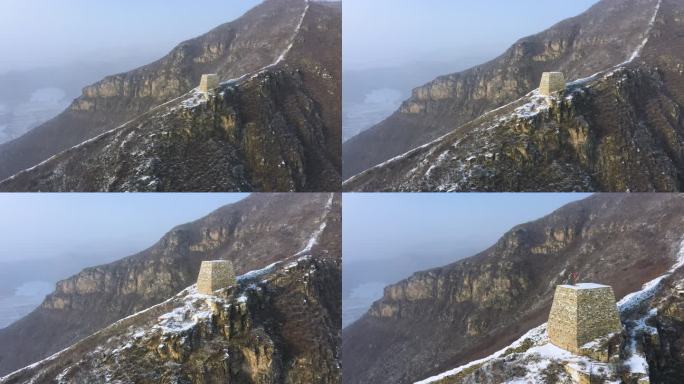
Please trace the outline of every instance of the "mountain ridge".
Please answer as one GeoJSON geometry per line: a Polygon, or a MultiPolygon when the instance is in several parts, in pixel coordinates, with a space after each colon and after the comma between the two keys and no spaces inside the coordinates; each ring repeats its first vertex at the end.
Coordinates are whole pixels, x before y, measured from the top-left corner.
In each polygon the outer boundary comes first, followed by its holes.
{"type": "MultiPolygon", "coordinates": [[[[413,95],[394,116],[412,116],[413,126],[408,128],[398,124],[382,123],[374,128],[391,147],[406,130],[426,139],[392,155],[397,157],[366,171],[359,169],[348,172],[348,159],[354,161],[364,155],[348,153],[355,147],[345,148],[344,163],[345,190],[375,190],[388,191],[411,190],[436,190],[440,183],[425,174],[428,168],[420,165],[435,162],[437,158],[415,158],[411,167],[402,165],[393,170],[390,164],[403,157],[407,157],[445,136],[456,137],[458,131],[473,133],[477,120],[500,109],[537,86],[542,71],[561,70],[570,78],[584,78],[621,64],[628,66],[630,62],[647,62],[658,70],[656,82],[668,81],[658,97],[671,99],[678,105],[679,70],[671,65],[655,66],[659,62],[671,62],[677,58],[677,31],[682,28],[676,15],[681,11],[681,4],[670,0],[620,2],[602,1],[581,15],[562,22],[548,30],[521,40],[502,56],[482,66],[458,74],[444,76],[415,90],[413,95]],[[460,79],[468,73],[486,73],[499,73],[499,80],[479,83],[481,87],[489,86],[512,94],[507,100],[493,104],[485,89],[464,87],[460,79]],[[406,176],[413,179],[402,186],[400,172],[407,172],[415,168],[424,175],[406,176]],[[516,85],[525,84],[521,89],[497,83],[506,80],[516,85]],[[606,46],[602,49],[587,43],[586,38],[606,46]],[[474,108],[476,100],[482,100],[484,107],[474,108]],[[506,72],[500,68],[504,63],[512,67],[506,72]],[[632,19],[640,22],[625,23],[622,19],[632,19]],[[483,91],[474,99],[474,89],[483,91]],[[614,40],[625,35],[624,43],[614,40]],[[517,51],[520,58],[515,61],[517,51]]],[[[587,186],[585,182],[574,185],[571,180],[565,180],[561,190],[610,191],[625,191],[619,185],[630,184],[629,177],[646,172],[658,174],[664,167],[635,166],[632,173],[613,171],[612,180],[601,179],[601,170],[591,169],[610,166],[593,159],[588,165],[575,158],[586,154],[554,153],[558,145],[570,147],[574,144],[569,138],[558,144],[551,142],[550,148],[543,146],[550,141],[560,141],[549,133],[526,130],[520,132],[514,124],[500,127],[503,133],[497,132],[495,145],[504,152],[508,143],[520,144],[520,148],[508,148],[512,151],[532,150],[542,160],[519,158],[503,152],[504,164],[478,163],[483,173],[512,173],[509,180],[494,182],[479,179],[471,186],[454,187],[454,190],[495,190],[500,185],[499,190],[536,191],[554,189],[553,185],[544,190],[544,183],[527,183],[523,179],[520,186],[510,185],[516,173],[549,173],[562,180],[561,172],[551,169],[567,163],[574,168],[570,174],[583,173],[582,178],[600,175],[587,186]],[[551,164],[557,158],[560,165],[551,164]]],[[[670,150],[660,137],[682,136],[680,124],[675,121],[673,127],[663,123],[669,112],[665,112],[649,123],[651,139],[645,143],[660,151],[672,151],[667,161],[676,168],[681,160],[676,146],[670,150]]],[[[583,129],[595,130],[596,142],[592,141],[580,149],[595,157],[616,158],[621,154],[615,150],[605,149],[602,140],[611,129],[608,122],[597,122],[583,129]]],[[[672,180],[659,183],[667,185],[658,187],[635,183],[637,191],[678,190],[680,182],[678,174],[672,180]]],[[[468,184],[457,174],[450,179],[451,184],[468,184]]],[[[622,137],[640,135],[636,128],[631,128],[622,137]]],[[[384,150],[368,150],[363,153],[375,155],[384,150]]],[[[461,164],[468,157],[462,154],[461,164]]],[[[608,104],[604,99],[594,102],[608,104]]],[[[475,154],[483,157],[484,150],[475,154]]],[[[450,168],[458,168],[458,164],[452,164],[450,168]]]]}
{"type": "Polygon", "coordinates": [[[1,378],[2,383],[26,382],[52,382],[52,376],[59,380],[82,381],[99,380],[103,377],[145,383],[171,377],[181,381],[187,380],[249,382],[254,380],[302,382],[338,383],[341,374],[339,366],[339,331],[336,306],[335,287],[339,287],[339,260],[321,258],[308,254],[293,261],[284,260],[262,269],[248,272],[237,278],[237,285],[223,289],[213,295],[199,295],[194,284],[168,300],[124,318],[50,357],[1,378]],[[306,330],[299,325],[290,325],[300,309],[310,314],[306,330]],[[276,313],[282,313],[284,324],[278,326],[273,319],[276,313]],[[204,360],[199,368],[193,361],[200,357],[204,360]],[[289,311],[283,311],[285,305],[293,306],[289,311]],[[297,301],[306,303],[295,308],[297,301]],[[294,338],[293,331],[297,332],[298,338],[294,338]]]}
{"type": "MultiPolygon", "coordinates": [[[[171,68],[175,62],[188,60],[188,53],[198,50],[195,45],[205,45],[201,48],[201,52],[195,52],[195,56],[189,58],[191,63],[196,59],[203,61],[224,49],[219,42],[226,35],[232,40],[234,26],[235,22],[230,22],[213,29],[210,33],[199,37],[187,40],[176,47],[166,56],[148,65],[134,69],[135,75],[144,76],[145,73],[153,72],[152,69],[156,67],[167,67],[159,69],[161,74],[167,68],[171,68]],[[206,45],[202,40],[207,39],[206,45]]],[[[125,77],[131,72],[125,72],[120,74],[109,76],[97,83],[85,87],[82,96],[76,99],[69,109],[73,111],[87,111],[97,107],[94,100],[98,97],[105,97],[101,103],[103,108],[113,108],[117,105],[108,106],[106,96],[111,96],[120,93],[126,95],[139,94],[140,92],[121,89],[124,85],[133,86],[130,80],[126,81],[125,77]]],[[[15,145],[20,148],[21,142],[13,145],[3,145],[0,150],[3,156],[2,160],[3,168],[0,178],[6,178],[19,171],[36,164],[29,164],[25,161],[22,165],[14,166],[8,165],[10,158],[4,153],[13,149],[15,145]]],[[[192,79],[183,79],[185,84],[185,90],[181,92],[179,87],[165,86],[166,92],[171,92],[168,96],[176,97],[193,88],[199,83],[200,72],[191,75],[192,79]]],[[[280,9],[280,7],[274,8],[278,1],[272,0],[265,2],[258,7],[246,13],[247,18],[258,18],[261,12],[269,13],[280,9]]],[[[145,105],[137,108],[138,113],[134,112],[130,116],[113,116],[113,124],[118,125],[164,102],[160,102],[150,106],[145,105]]],[[[238,65],[248,68],[258,66],[262,62],[272,62],[276,57],[271,58],[269,52],[261,50],[253,54],[265,54],[269,57],[258,58],[255,62],[243,61],[237,61],[238,65]]],[[[93,137],[86,132],[86,137],[82,139],[83,135],[76,137],[65,149],[93,137]]],[[[275,35],[277,31],[267,27],[268,24],[259,23],[261,29],[265,31],[272,31],[275,35]]],[[[237,19],[238,29],[244,27],[243,18],[237,19]]],[[[41,128],[34,131],[31,135],[38,135],[42,128],[49,131],[50,127],[41,128]]],[[[102,133],[106,128],[100,128],[96,134],[102,133]]],[[[285,0],[295,4],[304,2],[285,0]]],[[[245,71],[237,68],[235,74],[245,71]]],[[[150,90],[158,87],[150,85],[150,90]]],[[[31,143],[27,143],[26,148],[30,148],[31,143]]],[[[291,7],[296,13],[297,7],[291,7]]],[[[54,135],[56,139],[62,139],[58,136],[54,135]]],[[[64,128],[54,127],[58,130],[64,128]]],[[[96,119],[93,125],[97,125],[96,119]]],[[[278,38],[272,40],[277,42],[278,38]]],[[[68,115],[65,119],[71,118],[68,115]]]]}
{"type": "Polygon", "coordinates": [[[547,383],[575,383],[580,375],[591,380],[630,383],[647,381],[655,383],[673,383],[681,381],[681,373],[676,367],[682,364],[681,355],[677,355],[677,347],[671,348],[682,338],[672,334],[682,328],[680,324],[671,324],[681,318],[681,292],[684,274],[681,268],[684,263],[684,239],[680,246],[677,263],[666,273],[644,284],[639,291],[628,294],[618,304],[623,330],[620,334],[606,337],[618,347],[614,349],[602,343],[605,339],[593,341],[580,356],[569,352],[550,344],[546,323],[531,330],[507,347],[489,356],[420,381],[414,384],[496,383],[523,380],[547,383]],[[612,354],[609,364],[597,360],[600,353],[612,354]]]}
{"type": "Polygon", "coordinates": [[[682,241],[682,220],[680,214],[684,208],[682,197],[675,194],[651,194],[629,195],[599,194],[568,205],[541,219],[514,227],[488,249],[471,257],[446,266],[416,273],[411,277],[386,288],[382,299],[374,303],[366,315],[343,330],[343,351],[345,358],[345,383],[407,383],[419,380],[488,355],[511,343],[528,330],[544,322],[548,314],[554,285],[564,283],[571,272],[578,272],[583,281],[597,281],[612,285],[618,298],[639,289],[644,283],[663,274],[675,261],[682,241]]]}
{"type": "MultiPolygon", "coordinates": [[[[176,50],[195,50],[194,45],[203,44],[204,54],[195,57],[185,70],[189,75],[186,88],[161,103],[147,106],[144,113],[131,115],[130,120],[121,120],[121,115],[104,103],[105,112],[94,111],[95,115],[113,115],[120,123],[27,169],[11,176],[2,183],[3,190],[102,191],[332,191],[339,189],[341,164],[338,155],[341,150],[339,121],[340,57],[339,49],[340,21],[339,7],[306,0],[270,1],[265,2],[238,20],[219,27],[205,35],[182,44],[176,50]],[[216,72],[225,79],[221,90],[207,100],[194,89],[201,73],[216,72]],[[229,70],[204,68],[207,54],[220,66],[227,60],[229,70]],[[233,23],[247,24],[247,38],[234,33],[233,23]],[[254,38],[243,48],[232,40],[254,38]],[[262,57],[252,58],[261,51],[248,49],[255,44],[262,46],[262,57]],[[255,103],[264,104],[266,109],[259,112],[255,103]],[[239,55],[240,48],[248,50],[248,55],[239,55]],[[320,50],[322,43],[325,47],[318,56],[311,53],[320,50]],[[209,105],[207,109],[196,109],[200,104],[209,105]],[[256,25],[248,24],[252,18],[257,19],[256,25]],[[226,48],[224,39],[233,43],[226,48]]],[[[117,94],[110,86],[100,85],[97,91],[86,89],[84,95],[117,94]]],[[[172,60],[168,57],[150,65],[154,66],[172,60]]],[[[132,107],[131,102],[122,103],[127,108],[132,107]]],[[[89,104],[87,99],[78,102],[89,104]]]]}
{"type": "Polygon", "coordinates": [[[339,258],[339,233],[340,207],[339,196],[332,194],[299,194],[262,194],[252,195],[238,202],[219,209],[199,220],[175,227],[150,248],[107,265],[89,268],[59,283],[55,291],[47,297],[41,306],[29,315],[0,331],[0,373],[4,374],[29,364],[63,348],[117,320],[167,299],[196,280],[200,262],[205,260],[224,259],[232,260],[238,273],[258,268],[293,256],[302,251],[317,253],[321,257],[339,258]]]}

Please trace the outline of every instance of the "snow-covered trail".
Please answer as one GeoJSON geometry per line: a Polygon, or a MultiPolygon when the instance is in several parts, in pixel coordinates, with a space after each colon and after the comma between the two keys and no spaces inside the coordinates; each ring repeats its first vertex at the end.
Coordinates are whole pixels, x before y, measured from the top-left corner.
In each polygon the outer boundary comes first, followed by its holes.
{"type": "Polygon", "coordinates": [[[653,15],[644,34],[645,38],[635,49],[627,60],[621,63],[594,74],[588,77],[575,80],[567,84],[570,86],[574,86],[583,85],[607,74],[623,67],[633,62],[640,57],[642,52],[648,41],[656,20],[661,8],[662,0],[659,0],[657,4],[653,15]]]}
{"type": "Polygon", "coordinates": [[[545,323],[529,331],[511,344],[492,354],[484,358],[470,362],[466,364],[442,373],[414,383],[415,384],[427,384],[439,381],[446,378],[457,374],[471,367],[484,363],[502,356],[505,352],[511,348],[516,348],[521,346],[525,340],[529,339],[536,340],[542,338],[546,331],[546,323],[545,323]]]}
{"type": "Polygon", "coordinates": [[[102,138],[114,133],[126,127],[132,123],[150,115],[161,108],[165,106],[185,98],[196,91],[193,89],[175,98],[157,106],[116,127],[106,131],[80,143],[62,151],[31,167],[18,172],[6,179],[0,180],[0,184],[4,182],[13,180],[17,177],[23,174],[28,173],[56,159],[65,154],[82,147],[90,143],[95,142],[102,138]]]}
{"type": "MultiPolygon", "coordinates": [[[[657,334],[657,329],[647,325],[647,321],[658,313],[653,309],[636,318],[625,320],[625,326],[629,339],[627,348],[631,355],[625,363],[632,373],[648,374],[649,366],[645,356],[638,351],[638,345],[637,341],[640,335],[644,333],[651,334],[657,334]]],[[[662,281],[684,266],[684,239],[681,240],[675,264],[664,274],[650,281],[643,285],[641,290],[627,295],[617,303],[621,313],[631,312],[637,309],[645,302],[652,299],[658,291],[662,281]]]]}
{"type": "Polygon", "coordinates": [[[252,79],[264,73],[280,64],[287,56],[291,50],[300,31],[310,6],[309,0],[306,0],[306,5],[287,47],[278,57],[274,62],[263,67],[253,72],[248,73],[236,78],[231,79],[221,82],[221,85],[225,85],[236,86],[246,80],[252,79]]]}
{"type": "Polygon", "coordinates": [[[312,235],[307,242],[304,248],[292,256],[294,257],[301,256],[310,254],[312,249],[318,242],[321,235],[325,229],[327,225],[327,218],[331,210],[334,196],[334,193],[330,193],[329,199],[326,203],[321,219],[321,223],[319,227],[312,235]]]}
{"type": "Polygon", "coordinates": [[[31,167],[18,172],[15,174],[3,180],[0,180],[0,184],[6,181],[10,181],[21,175],[32,171],[69,152],[75,150],[100,139],[124,128],[134,122],[140,119],[150,115],[154,112],[167,105],[178,101],[188,96],[193,94],[195,90],[191,90],[173,99],[154,107],[148,111],[116,127],[106,131],[67,149],[60,152],[37,164],[31,167]]]}

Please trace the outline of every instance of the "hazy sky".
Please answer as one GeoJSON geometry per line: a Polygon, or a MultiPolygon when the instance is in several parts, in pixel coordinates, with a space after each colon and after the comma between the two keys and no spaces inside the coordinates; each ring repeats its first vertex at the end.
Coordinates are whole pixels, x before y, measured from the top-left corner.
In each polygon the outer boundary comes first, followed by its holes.
{"type": "Polygon", "coordinates": [[[234,19],[261,2],[260,0],[121,0],[0,0],[0,73],[10,69],[44,66],[82,60],[105,60],[109,57],[127,57],[131,55],[163,55],[180,42],[202,34],[219,25],[234,19]]]}
{"type": "MultiPolygon", "coordinates": [[[[46,258],[74,254],[87,254],[91,252],[110,252],[114,250],[137,252],[153,244],[174,226],[195,220],[222,206],[244,198],[246,194],[233,193],[229,194],[216,193],[206,194],[183,193],[179,194],[119,194],[115,193],[95,194],[63,194],[0,194],[0,261],[34,258],[46,258]]],[[[121,253],[120,258],[129,255],[121,253]]]]}
{"type": "Polygon", "coordinates": [[[388,259],[414,253],[438,252],[476,247],[480,251],[491,245],[504,233],[516,225],[539,218],[568,203],[590,196],[586,194],[489,194],[461,193],[457,194],[423,193],[371,194],[344,194],[343,199],[343,261],[348,262],[365,259],[388,259]]]}
{"type": "Polygon", "coordinates": [[[598,0],[476,0],[343,0],[343,53],[345,69],[385,67],[407,62],[424,61],[451,61],[459,58],[485,55],[489,57],[499,54],[519,38],[539,32],[566,18],[580,14],[598,0]]]}

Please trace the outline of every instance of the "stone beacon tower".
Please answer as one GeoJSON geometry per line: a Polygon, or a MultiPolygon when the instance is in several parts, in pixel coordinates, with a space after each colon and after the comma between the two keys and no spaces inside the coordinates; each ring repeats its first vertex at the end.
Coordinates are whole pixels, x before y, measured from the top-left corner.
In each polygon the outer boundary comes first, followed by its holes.
{"type": "Polygon", "coordinates": [[[561,285],[557,286],[548,322],[548,334],[552,344],[576,354],[580,354],[583,345],[608,335],[622,332],[622,327],[613,290],[610,286],[588,283],[573,285],[561,285]]]}
{"type": "Polygon", "coordinates": [[[219,82],[218,75],[214,74],[204,74],[201,79],[199,87],[199,91],[204,94],[206,94],[215,89],[219,87],[219,82]]]}
{"type": "Polygon", "coordinates": [[[562,72],[544,72],[542,76],[540,87],[540,94],[544,96],[550,96],[557,93],[565,90],[566,86],[564,75],[562,72]]]}
{"type": "Polygon", "coordinates": [[[212,295],[214,291],[231,286],[236,284],[236,278],[232,262],[225,260],[219,260],[215,261],[202,261],[197,283],[198,292],[202,294],[212,295]]]}

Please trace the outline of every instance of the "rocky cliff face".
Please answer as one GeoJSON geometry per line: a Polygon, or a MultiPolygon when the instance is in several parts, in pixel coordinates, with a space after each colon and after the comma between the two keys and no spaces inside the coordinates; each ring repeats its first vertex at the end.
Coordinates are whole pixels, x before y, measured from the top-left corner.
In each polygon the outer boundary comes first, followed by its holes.
{"type": "Polygon", "coordinates": [[[200,295],[194,285],[165,302],[124,319],[98,332],[43,361],[1,379],[1,383],[51,383],[56,382],[89,383],[107,381],[126,383],[219,383],[340,383],[341,369],[339,359],[341,270],[339,257],[305,255],[296,257],[263,270],[254,271],[240,277],[238,285],[218,291],[215,295],[200,295]]]}
{"type": "Polygon", "coordinates": [[[684,285],[684,240],[680,247],[677,263],[666,273],[648,282],[638,291],[631,293],[618,303],[620,314],[621,330],[596,339],[586,344],[578,351],[570,352],[554,345],[550,341],[547,323],[534,328],[512,344],[489,356],[420,381],[419,384],[490,384],[506,382],[529,382],[549,384],[564,383],[620,383],[631,384],[654,383],[678,383],[682,381],[681,327],[682,289],[684,285]]]}
{"type": "MultiPolygon", "coordinates": [[[[658,72],[665,87],[679,88],[681,73],[675,66],[661,72],[660,62],[682,62],[672,59],[680,54],[678,32],[681,28],[681,3],[673,0],[622,1],[604,0],[580,16],[562,22],[545,32],[520,40],[503,55],[491,62],[461,73],[442,77],[414,91],[413,97],[404,103],[400,110],[382,123],[346,143],[343,151],[345,179],[377,164],[437,139],[446,134],[466,136],[465,132],[472,133],[473,123],[465,124],[492,110],[515,100],[537,87],[543,71],[563,71],[568,79],[584,78],[634,58],[634,52],[644,50],[638,63],[650,62],[649,69],[658,72]],[[649,53],[657,44],[659,60],[649,53]],[[648,37],[648,47],[641,46],[648,37]],[[650,24],[655,13],[655,25],[650,24]]],[[[585,129],[600,136],[603,130],[622,131],[631,137],[640,135],[606,120],[595,126],[593,121],[586,122],[585,129]]],[[[621,108],[609,104],[620,96],[612,95],[610,99],[597,100],[597,108],[621,108]]],[[[553,160],[553,142],[539,154],[553,160]]],[[[524,132],[508,132],[517,141],[527,140],[524,132]]],[[[664,121],[659,120],[657,125],[644,128],[659,131],[664,121]]],[[[598,155],[604,157],[616,156],[608,150],[598,155]]],[[[548,168],[536,166],[537,173],[544,173],[548,168]]],[[[525,164],[520,168],[511,168],[516,171],[526,172],[525,164]]],[[[643,122],[635,118],[630,125],[639,125],[643,122]]],[[[562,157],[557,167],[565,166],[566,161],[562,157]]],[[[681,121],[674,125],[681,135],[681,121]]],[[[673,94],[666,92],[658,95],[667,98],[673,94]]],[[[399,188],[390,182],[388,189],[399,188]]],[[[639,170],[652,170],[642,165],[639,170]]],[[[479,155],[484,156],[488,153],[480,150],[479,155]]],[[[413,185],[413,189],[421,189],[420,185],[413,185]]],[[[507,126],[507,132],[515,127],[507,126]]],[[[585,189],[585,184],[576,185],[585,189]]],[[[571,165],[578,165],[576,159],[571,165]]]]}
{"type": "Polygon", "coordinates": [[[640,337],[639,344],[646,354],[652,383],[678,383],[684,380],[684,295],[684,273],[680,273],[663,281],[651,304],[648,309],[647,325],[651,327],[652,332],[643,333],[640,337]]]}
{"type": "Polygon", "coordinates": [[[236,21],[217,28],[206,35],[182,44],[160,61],[135,71],[111,77],[85,89],[83,95],[61,116],[23,138],[0,149],[0,178],[9,176],[53,155],[49,160],[3,186],[6,190],[83,190],[114,191],[118,190],[331,191],[339,189],[341,140],[340,102],[341,56],[341,10],[338,4],[310,3],[304,0],[271,0],[264,3],[236,21]],[[216,73],[227,83],[208,101],[193,90],[203,73],[216,73]]]}
{"type": "Polygon", "coordinates": [[[232,260],[239,274],[303,253],[316,252],[327,257],[340,257],[340,224],[341,218],[339,197],[332,194],[295,194],[273,195],[264,194],[251,196],[240,202],[220,209],[201,220],[176,227],[149,249],[111,264],[90,268],[58,284],[55,292],[48,296],[38,309],[0,332],[0,375],[43,358],[124,317],[163,301],[195,282],[201,261],[219,259],[232,260]]]}
{"type": "Polygon", "coordinates": [[[583,281],[597,281],[613,286],[618,297],[640,289],[641,285],[662,274],[674,264],[681,245],[683,224],[684,198],[678,195],[656,194],[652,195],[597,195],[580,202],[571,204],[542,219],[513,228],[493,246],[480,254],[445,267],[419,273],[386,289],[383,298],[374,304],[366,316],[343,330],[343,346],[346,383],[406,383],[418,380],[488,355],[509,344],[528,330],[546,321],[555,286],[568,280],[569,273],[578,272],[583,281]]]}
{"type": "Polygon", "coordinates": [[[495,112],[484,116],[435,141],[345,181],[346,190],[430,191],[679,191],[684,189],[684,126],[681,114],[682,106],[672,88],[683,89],[663,68],[657,70],[636,66],[615,68],[585,82],[573,83],[562,97],[543,97],[534,92],[495,112]]]}

